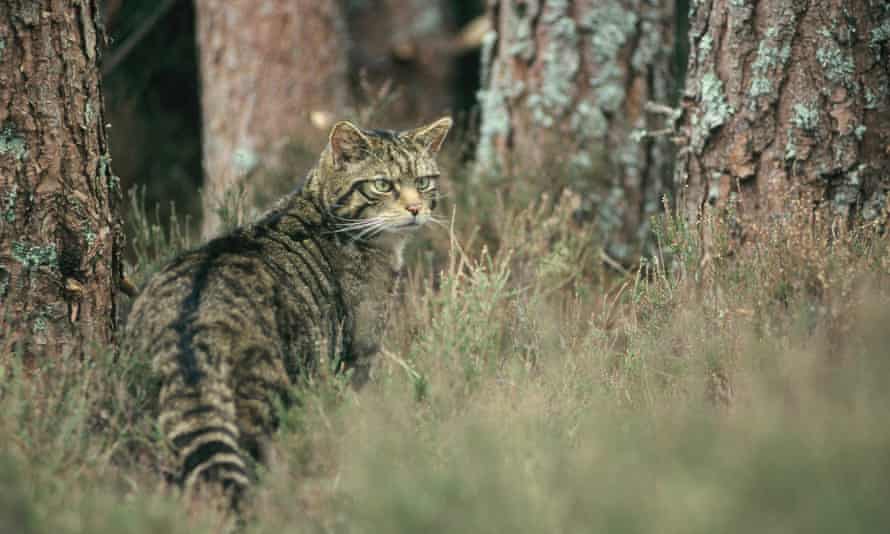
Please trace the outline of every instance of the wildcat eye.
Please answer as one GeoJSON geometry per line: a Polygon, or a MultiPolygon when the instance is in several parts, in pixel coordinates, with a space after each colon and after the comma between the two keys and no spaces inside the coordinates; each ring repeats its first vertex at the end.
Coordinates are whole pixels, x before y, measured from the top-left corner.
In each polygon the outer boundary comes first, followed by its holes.
{"type": "Polygon", "coordinates": [[[433,181],[432,177],[426,176],[422,176],[424,177],[419,177],[415,179],[415,185],[416,189],[420,191],[425,190],[431,187],[433,181]]]}
{"type": "Polygon", "coordinates": [[[372,185],[373,189],[380,193],[386,193],[390,192],[393,188],[392,182],[387,179],[383,178],[378,178],[373,180],[372,185]]]}

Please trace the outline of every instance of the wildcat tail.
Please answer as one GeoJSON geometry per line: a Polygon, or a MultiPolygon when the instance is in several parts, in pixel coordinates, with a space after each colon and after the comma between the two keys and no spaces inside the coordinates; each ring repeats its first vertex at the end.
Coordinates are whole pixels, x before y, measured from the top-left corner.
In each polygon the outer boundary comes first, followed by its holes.
{"type": "Polygon", "coordinates": [[[239,431],[236,423],[234,403],[230,389],[217,381],[204,379],[193,384],[186,384],[180,377],[168,381],[162,389],[159,425],[174,455],[174,470],[181,485],[188,494],[209,485],[219,485],[225,494],[237,499],[249,485],[248,469],[245,454],[239,446],[239,431]]]}

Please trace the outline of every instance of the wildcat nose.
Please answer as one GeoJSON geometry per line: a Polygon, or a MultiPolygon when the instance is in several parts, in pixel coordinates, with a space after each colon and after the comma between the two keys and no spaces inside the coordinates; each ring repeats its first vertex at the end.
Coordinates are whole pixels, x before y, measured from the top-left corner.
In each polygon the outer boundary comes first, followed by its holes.
{"type": "Polygon", "coordinates": [[[417,204],[413,204],[406,206],[406,208],[412,215],[417,216],[420,210],[421,205],[417,204]]]}

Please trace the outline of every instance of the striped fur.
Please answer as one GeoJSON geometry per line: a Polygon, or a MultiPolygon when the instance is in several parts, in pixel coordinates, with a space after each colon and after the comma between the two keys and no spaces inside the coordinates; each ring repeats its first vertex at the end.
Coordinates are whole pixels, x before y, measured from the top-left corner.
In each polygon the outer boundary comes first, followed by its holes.
{"type": "Polygon", "coordinates": [[[359,378],[365,377],[369,360],[378,349],[387,298],[393,290],[394,274],[401,268],[401,249],[407,236],[431,219],[437,196],[435,156],[452,122],[447,117],[425,127],[402,133],[362,130],[347,121],[334,126],[328,144],[302,188],[281,200],[273,210],[255,223],[234,230],[178,257],[150,280],[132,307],[124,337],[124,350],[132,356],[150,358],[160,386],[158,423],[171,454],[170,470],[188,491],[201,481],[215,481],[237,496],[250,485],[252,465],[276,425],[274,407],[300,377],[322,364],[338,370],[354,367],[359,378]]]}

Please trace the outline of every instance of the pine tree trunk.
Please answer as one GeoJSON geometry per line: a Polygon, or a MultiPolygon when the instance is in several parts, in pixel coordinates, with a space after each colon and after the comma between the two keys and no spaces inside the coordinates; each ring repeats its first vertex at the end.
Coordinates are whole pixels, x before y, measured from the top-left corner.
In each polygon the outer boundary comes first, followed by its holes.
{"type": "Polygon", "coordinates": [[[639,0],[574,1],[552,0],[498,1],[489,3],[489,14],[494,28],[483,44],[483,89],[480,94],[481,112],[481,131],[477,154],[480,172],[539,175],[555,172],[575,176],[575,188],[586,195],[587,211],[592,212],[608,239],[608,254],[621,261],[632,261],[649,235],[649,217],[660,210],[662,196],[670,191],[670,151],[665,140],[648,138],[635,143],[631,138],[632,131],[659,129],[663,120],[646,112],[646,102],[667,103],[672,85],[670,70],[673,41],[673,1],[655,3],[639,0]]]}
{"type": "MultiPolygon", "coordinates": [[[[454,19],[451,0],[367,0],[362,2],[349,2],[348,17],[352,44],[350,57],[354,75],[363,75],[365,79],[352,82],[368,82],[372,90],[390,82],[396,98],[385,104],[376,116],[368,117],[369,122],[388,128],[404,128],[439,117],[450,109],[453,103],[454,49],[454,19]]],[[[373,109],[375,94],[371,92],[362,104],[373,109]]]]}
{"type": "Polygon", "coordinates": [[[59,0],[7,0],[0,4],[0,315],[0,351],[6,352],[18,344],[29,354],[50,354],[56,357],[67,352],[79,352],[85,341],[112,342],[116,316],[116,290],[120,276],[121,231],[116,207],[120,194],[117,178],[111,174],[103,117],[103,106],[97,62],[104,39],[98,21],[97,1],[85,0],[76,3],[59,0]]]}
{"type": "Polygon", "coordinates": [[[290,188],[296,187],[324,144],[329,126],[342,115],[349,100],[347,69],[348,42],[345,32],[345,19],[337,2],[318,2],[314,0],[270,0],[259,3],[248,0],[196,0],[202,90],[204,186],[204,234],[209,237],[219,230],[220,223],[217,208],[226,202],[226,195],[245,182],[249,193],[280,185],[272,182],[286,180],[290,188]]]}
{"type": "Polygon", "coordinates": [[[756,3],[740,0],[703,0],[691,3],[690,54],[684,104],[686,111],[683,125],[688,144],[678,162],[676,180],[686,193],[682,207],[692,223],[713,210],[722,210],[731,204],[743,238],[749,223],[781,212],[789,198],[814,198],[843,219],[859,215],[869,220],[881,217],[887,205],[890,170],[890,3],[876,0],[762,0],[756,3]]]}

